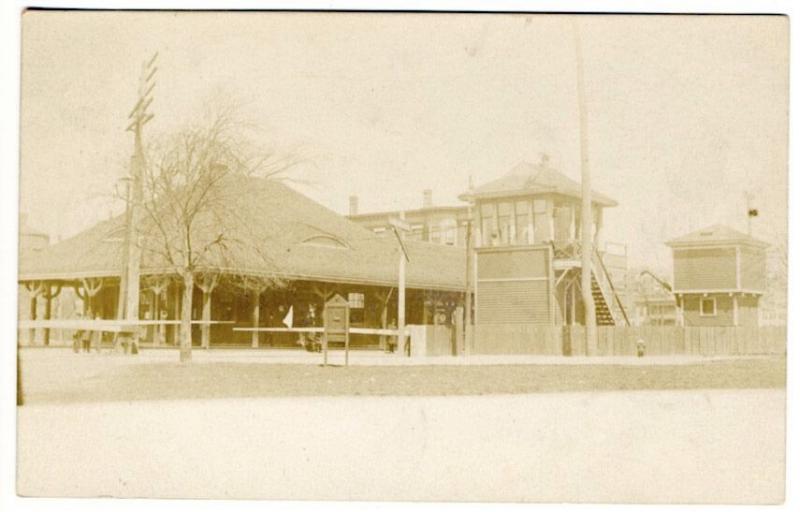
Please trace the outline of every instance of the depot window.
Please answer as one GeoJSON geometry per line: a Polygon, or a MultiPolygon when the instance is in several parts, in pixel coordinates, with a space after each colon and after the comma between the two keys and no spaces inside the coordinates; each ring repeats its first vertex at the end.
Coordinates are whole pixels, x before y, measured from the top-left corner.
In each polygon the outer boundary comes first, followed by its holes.
{"type": "Polygon", "coordinates": [[[700,316],[716,316],[716,298],[702,298],[700,305],[700,316]]]}
{"type": "Polygon", "coordinates": [[[348,301],[351,309],[364,309],[364,293],[348,293],[348,301]]]}

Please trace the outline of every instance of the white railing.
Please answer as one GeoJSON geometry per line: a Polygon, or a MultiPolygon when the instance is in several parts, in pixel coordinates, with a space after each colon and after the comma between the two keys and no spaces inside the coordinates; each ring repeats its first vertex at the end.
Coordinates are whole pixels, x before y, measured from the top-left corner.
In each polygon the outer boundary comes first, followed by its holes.
{"type": "Polygon", "coordinates": [[[605,265],[599,252],[595,249],[592,255],[592,270],[604,299],[614,321],[615,325],[621,325],[623,320],[625,325],[630,326],[630,322],[628,316],[611,280],[605,265]]]}

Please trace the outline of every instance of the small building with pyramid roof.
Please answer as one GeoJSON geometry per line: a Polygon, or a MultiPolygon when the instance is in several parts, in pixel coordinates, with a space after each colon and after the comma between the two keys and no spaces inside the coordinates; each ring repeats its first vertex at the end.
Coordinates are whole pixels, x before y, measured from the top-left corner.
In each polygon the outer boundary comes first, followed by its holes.
{"type": "Polygon", "coordinates": [[[673,253],[673,292],[679,307],[683,324],[687,326],[758,326],[758,312],[759,302],[766,288],[766,243],[727,226],[716,224],[673,239],[667,242],[673,253]]]}

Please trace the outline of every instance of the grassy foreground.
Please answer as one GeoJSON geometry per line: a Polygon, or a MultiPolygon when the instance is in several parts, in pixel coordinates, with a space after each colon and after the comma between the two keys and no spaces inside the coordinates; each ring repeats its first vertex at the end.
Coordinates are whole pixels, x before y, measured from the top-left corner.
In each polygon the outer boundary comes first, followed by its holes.
{"type": "Polygon", "coordinates": [[[417,396],[513,394],[578,391],[768,388],[784,388],[786,380],[785,358],[765,359],[715,361],[688,365],[510,365],[482,366],[372,366],[328,367],[293,364],[220,363],[183,365],[164,362],[111,367],[99,365],[89,373],[38,367],[23,368],[24,404],[153,400],[210,399],[216,398],[361,395],[376,396],[417,396]]]}

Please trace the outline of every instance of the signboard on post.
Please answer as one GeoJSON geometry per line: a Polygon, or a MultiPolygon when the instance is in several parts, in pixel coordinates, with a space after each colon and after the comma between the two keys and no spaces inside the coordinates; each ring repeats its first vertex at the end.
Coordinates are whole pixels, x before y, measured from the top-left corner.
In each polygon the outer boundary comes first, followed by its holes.
{"type": "Polygon", "coordinates": [[[324,320],[323,351],[323,366],[327,366],[329,342],[345,343],[345,366],[349,365],[349,302],[339,294],[337,294],[326,302],[323,314],[324,320]]]}
{"type": "Polygon", "coordinates": [[[390,218],[388,222],[391,226],[402,232],[410,232],[412,229],[410,224],[401,218],[390,218]]]}

